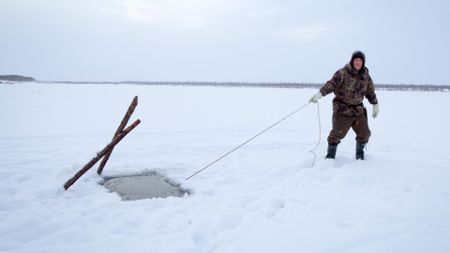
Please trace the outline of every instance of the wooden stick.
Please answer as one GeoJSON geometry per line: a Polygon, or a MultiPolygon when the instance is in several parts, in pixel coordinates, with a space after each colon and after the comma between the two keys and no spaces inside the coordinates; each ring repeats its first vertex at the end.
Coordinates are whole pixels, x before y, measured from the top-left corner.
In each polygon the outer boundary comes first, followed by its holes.
{"type": "MultiPolygon", "coordinates": [[[[123,130],[128,122],[138,103],[138,98],[139,97],[135,96],[130,105],[125,115],[120,124],[113,137],[114,138],[123,130]]],[[[97,172],[100,176],[109,158],[112,153],[114,148],[111,149],[111,150],[106,153],[101,162],[99,168],[98,166],[97,172]]]]}
{"type": "Polygon", "coordinates": [[[113,149],[115,145],[116,145],[131,131],[141,122],[138,118],[135,122],[134,122],[128,127],[121,132],[104,148],[89,162],[79,171],[70,179],[64,184],[64,187],[66,191],[71,185],[72,185],[97,162],[108,152],[113,149]]]}

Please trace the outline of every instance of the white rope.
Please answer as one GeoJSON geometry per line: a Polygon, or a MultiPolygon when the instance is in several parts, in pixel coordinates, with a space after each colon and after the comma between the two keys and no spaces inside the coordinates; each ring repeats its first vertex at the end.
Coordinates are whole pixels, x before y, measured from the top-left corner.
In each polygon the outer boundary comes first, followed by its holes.
{"type": "MultiPolygon", "coordinates": [[[[200,173],[212,165],[229,155],[243,146],[271,129],[282,122],[283,121],[292,116],[307,106],[311,102],[309,102],[304,105],[298,108],[294,111],[284,117],[270,126],[265,129],[249,139],[228,152],[204,167],[185,179],[186,180],[188,180],[196,175],[200,173]]],[[[317,101],[317,113],[318,117],[319,135],[318,141],[314,148],[309,151],[310,152],[314,155],[314,157],[312,165],[314,166],[316,158],[316,153],[314,152],[318,147],[320,145],[321,139],[321,132],[320,111],[319,104],[317,101]]]]}
{"type": "Polygon", "coordinates": [[[316,158],[317,156],[315,152],[315,150],[319,147],[321,140],[321,131],[322,133],[321,126],[320,113],[320,109],[319,102],[317,102],[317,109],[318,127],[318,140],[316,144],[309,152],[311,152],[314,156],[312,164],[313,167],[315,164],[316,158]]]}

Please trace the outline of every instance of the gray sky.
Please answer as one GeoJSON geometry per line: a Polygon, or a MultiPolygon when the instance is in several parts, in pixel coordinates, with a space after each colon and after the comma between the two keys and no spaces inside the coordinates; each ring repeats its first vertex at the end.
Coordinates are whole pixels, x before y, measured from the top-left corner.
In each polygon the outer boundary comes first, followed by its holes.
{"type": "Polygon", "coordinates": [[[450,84],[450,1],[390,1],[386,0],[368,1],[343,0],[339,1],[321,0],[105,0],[0,0],[0,48],[1,52],[0,74],[20,74],[32,76],[40,80],[111,81],[135,80],[160,81],[235,81],[258,82],[326,82],[335,71],[346,63],[354,50],[360,49],[366,53],[368,66],[375,83],[450,84]]]}

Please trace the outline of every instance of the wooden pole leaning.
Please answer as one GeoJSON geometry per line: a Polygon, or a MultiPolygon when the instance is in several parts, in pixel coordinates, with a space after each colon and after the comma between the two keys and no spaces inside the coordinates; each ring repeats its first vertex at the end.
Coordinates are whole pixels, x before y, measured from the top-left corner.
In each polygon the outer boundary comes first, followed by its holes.
{"type": "Polygon", "coordinates": [[[136,121],[135,121],[129,126],[121,132],[115,137],[113,139],[108,145],[99,152],[98,151],[97,155],[93,158],[80,170],[71,178],[64,184],[64,189],[67,190],[72,185],[85,173],[92,167],[107,153],[114,148],[115,144],[116,145],[130,132],[141,122],[138,118],[136,121]]]}
{"type": "MultiPolygon", "coordinates": [[[[113,139],[119,135],[123,130],[128,122],[136,107],[138,103],[138,98],[139,97],[135,96],[130,105],[125,115],[120,124],[113,137],[113,139]]],[[[109,158],[113,151],[114,147],[111,150],[106,153],[101,162],[97,170],[97,174],[101,175],[104,168],[109,158]]]]}

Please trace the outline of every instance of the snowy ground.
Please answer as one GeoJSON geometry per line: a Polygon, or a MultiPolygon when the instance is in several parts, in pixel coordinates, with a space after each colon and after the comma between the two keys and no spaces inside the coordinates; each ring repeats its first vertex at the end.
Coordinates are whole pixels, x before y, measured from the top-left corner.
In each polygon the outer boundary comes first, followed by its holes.
{"type": "Polygon", "coordinates": [[[188,181],[183,179],[306,102],[315,90],[307,89],[176,87],[125,85],[58,85],[32,84],[0,85],[0,252],[298,252],[450,252],[450,116],[446,110],[450,107],[450,93],[378,91],[381,113],[378,119],[369,121],[373,133],[365,161],[354,161],[354,135],[351,131],[338,149],[338,158],[334,161],[323,160],[326,150],[326,139],[331,123],[331,95],[321,100],[322,141],[317,151],[319,158],[315,166],[311,166],[313,155],[307,152],[315,145],[318,137],[316,107],[311,105],[245,147],[188,181]],[[63,183],[95,155],[111,138],[134,94],[139,96],[139,104],[132,119],[140,118],[143,122],[117,146],[105,170],[105,175],[115,175],[155,170],[180,183],[194,194],[182,198],[154,199],[125,202],[98,184],[102,180],[95,172],[95,167],[66,192],[62,188],[63,183]]]}

